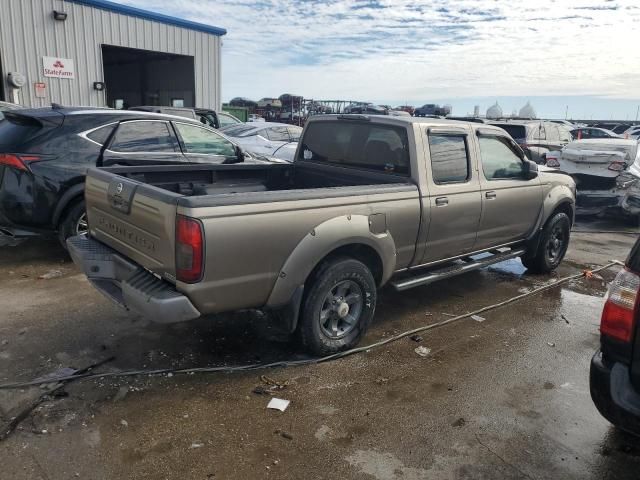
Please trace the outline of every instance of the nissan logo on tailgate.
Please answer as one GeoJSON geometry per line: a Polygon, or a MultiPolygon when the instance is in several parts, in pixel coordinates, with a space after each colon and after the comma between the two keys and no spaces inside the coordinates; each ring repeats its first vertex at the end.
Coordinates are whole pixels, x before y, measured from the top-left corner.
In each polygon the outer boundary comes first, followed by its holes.
{"type": "Polygon", "coordinates": [[[123,190],[123,185],[122,183],[118,183],[116,187],[116,194],[121,194],[123,190]]]}

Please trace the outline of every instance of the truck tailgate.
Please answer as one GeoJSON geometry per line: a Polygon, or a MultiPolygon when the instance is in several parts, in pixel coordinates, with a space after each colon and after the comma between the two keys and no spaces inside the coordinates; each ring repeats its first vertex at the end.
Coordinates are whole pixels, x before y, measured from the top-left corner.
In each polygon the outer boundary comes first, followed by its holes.
{"type": "Polygon", "coordinates": [[[91,237],[109,246],[140,265],[170,281],[175,282],[175,228],[177,201],[180,195],[142,183],[100,169],[90,169],[86,177],[85,194],[86,207],[91,237]]]}

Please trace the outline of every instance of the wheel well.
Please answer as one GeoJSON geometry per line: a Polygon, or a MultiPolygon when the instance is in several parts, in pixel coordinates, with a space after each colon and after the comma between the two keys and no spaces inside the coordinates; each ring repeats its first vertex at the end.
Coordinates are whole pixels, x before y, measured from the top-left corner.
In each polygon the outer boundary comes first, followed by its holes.
{"type": "Polygon", "coordinates": [[[572,224],[573,224],[574,218],[574,212],[572,207],[570,203],[568,202],[564,202],[562,203],[556,207],[549,218],[558,213],[564,213],[568,216],[571,223],[572,224]]]}
{"type": "Polygon", "coordinates": [[[68,200],[61,210],[56,222],[55,227],[58,228],[60,224],[64,221],[70,210],[79,202],[83,200],[83,192],[80,192],[79,194],[72,197],[68,200]]]}
{"type": "Polygon", "coordinates": [[[378,286],[381,282],[383,273],[383,263],[377,251],[368,245],[360,244],[350,244],[338,248],[332,251],[323,258],[313,269],[308,278],[313,278],[316,273],[324,263],[334,258],[341,257],[349,257],[359,260],[369,268],[378,286]]]}

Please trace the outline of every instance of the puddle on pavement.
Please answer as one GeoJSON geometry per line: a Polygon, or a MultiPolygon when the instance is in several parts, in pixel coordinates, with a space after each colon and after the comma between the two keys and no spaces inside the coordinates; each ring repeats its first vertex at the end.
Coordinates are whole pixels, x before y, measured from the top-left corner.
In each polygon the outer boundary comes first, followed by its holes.
{"type": "Polygon", "coordinates": [[[518,278],[522,277],[527,269],[518,258],[508,260],[489,266],[488,269],[489,271],[502,273],[512,275],[518,278]]]}

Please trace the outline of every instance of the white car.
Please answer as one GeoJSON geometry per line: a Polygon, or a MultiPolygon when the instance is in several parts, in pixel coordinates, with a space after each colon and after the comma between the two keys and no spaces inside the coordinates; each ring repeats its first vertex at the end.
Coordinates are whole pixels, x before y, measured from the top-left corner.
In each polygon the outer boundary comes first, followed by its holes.
{"type": "Polygon", "coordinates": [[[274,157],[282,160],[293,161],[298,142],[303,129],[297,126],[281,123],[263,122],[258,123],[248,123],[240,125],[234,125],[220,129],[224,134],[229,137],[247,151],[266,156],[274,157]]]}
{"type": "Polygon", "coordinates": [[[629,128],[623,132],[622,137],[629,139],[639,139],[640,135],[640,125],[634,125],[629,128]]]}

